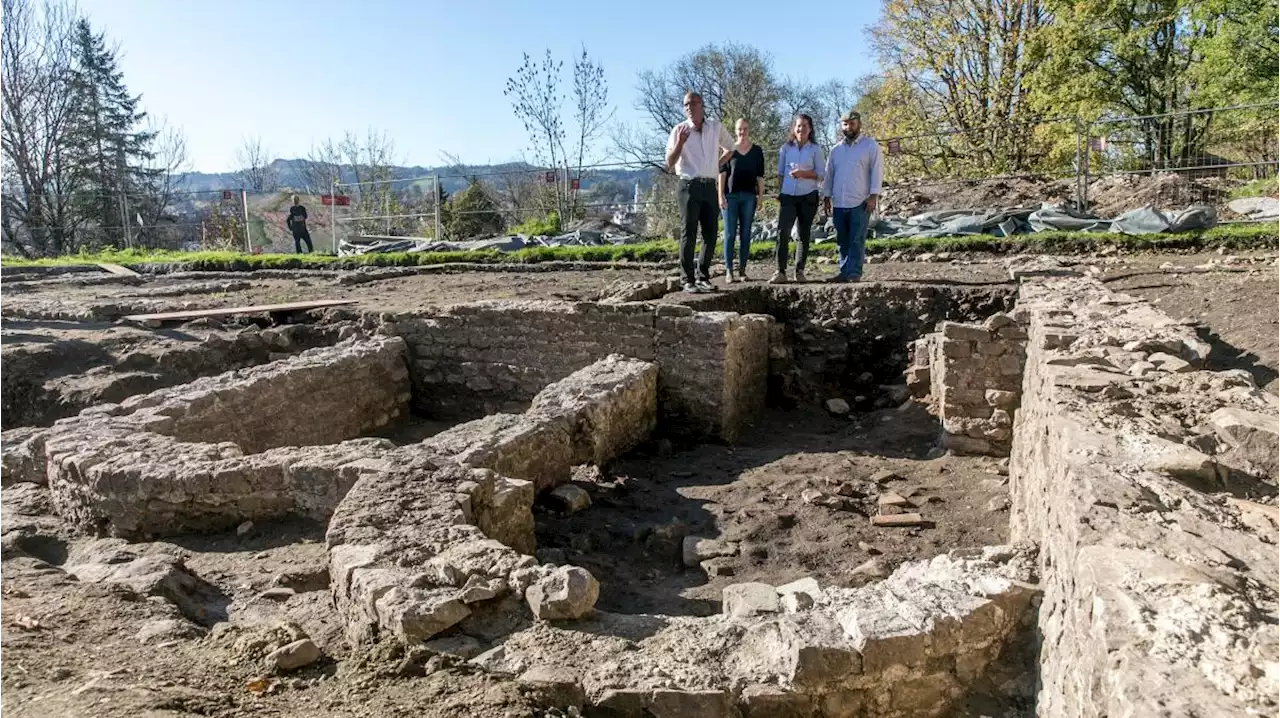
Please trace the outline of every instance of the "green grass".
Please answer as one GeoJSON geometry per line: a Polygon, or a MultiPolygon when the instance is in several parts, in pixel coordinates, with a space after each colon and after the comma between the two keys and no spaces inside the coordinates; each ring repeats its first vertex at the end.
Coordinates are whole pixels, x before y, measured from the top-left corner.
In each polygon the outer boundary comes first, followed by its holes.
{"type": "MultiPolygon", "coordinates": [[[[506,253],[493,250],[374,254],[343,258],[321,255],[264,254],[251,255],[235,252],[181,252],[166,250],[109,250],[33,260],[13,257],[0,257],[0,266],[56,266],[113,263],[127,266],[148,263],[182,263],[192,270],[243,270],[259,268],[352,268],[362,266],[419,266],[458,263],[501,263],[528,264],[552,261],[604,262],[652,262],[675,261],[678,257],[677,244],[671,240],[658,240],[631,245],[582,247],[532,247],[506,253]]],[[[1224,248],[1231,250],[1276,249],[1279,227],[1275,223],[1223,225],[1203,232],[1134,236],[1109,233],[1046,232],[1003,238],[980,236],[932,238],[874,239],[867,242],[867,254],[945,252],[1039,253],[1078,254],[1113,247],[1125,251],[1192,250],[1224,248]]],[[[752,243],[750,257],[758,260],[774,256],[773,243],[752,243]]],[[[823,256],[835,255],[835,246],[829,242],[814,246],[812,254],[823,256]]]]}
{"type": "Polygon", "coordinates": [[[1232,199],[1260,197],[1276,197],[1278,190],[1278,180],[1274,177],[1254,180],[1232,190],[1229,196],[1232,199]]]}
{"type": "Polygon", "coordinates": [[[542,218],[532,217],[509,230],[510,233],[528,236],[548,236],[558,234],[560,230],[560,222],[558,213],[552,211],[542,218]]]}

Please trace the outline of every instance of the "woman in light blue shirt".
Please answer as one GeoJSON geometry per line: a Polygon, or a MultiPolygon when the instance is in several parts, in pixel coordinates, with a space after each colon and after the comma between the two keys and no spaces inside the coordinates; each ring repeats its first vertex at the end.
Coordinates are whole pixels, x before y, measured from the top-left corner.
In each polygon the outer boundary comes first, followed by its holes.
{"type": "Polygon", "coordinates": [[[806,282],[804,270],[810,243],[812,222],[819,208],[819,191],[825,170],[824,154],[814,141],[812,118],[806,114],[798,114],[792,126],[791,139],[779,149],[778,172],[781,182],[779,221],[779,236],[777,246],[777,270],[769,282],[776,284],[788,281],[786,272],[792,226],[798,222],[795,282],[806,282]]]}

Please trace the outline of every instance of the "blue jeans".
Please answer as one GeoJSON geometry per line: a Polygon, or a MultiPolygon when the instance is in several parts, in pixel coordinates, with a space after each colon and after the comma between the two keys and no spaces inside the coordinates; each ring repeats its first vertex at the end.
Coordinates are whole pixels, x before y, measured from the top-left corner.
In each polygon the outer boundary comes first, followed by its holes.
{"type": "Polygon", "coordinates": [[[752,224],[756,207],[756,195],[752,192],[734,192],[726,194],[726,207],[723,211],[724,233],[724,262],[727,271],[735,271],[733,256],[735,245],[735,237],[738,241],[738,264],[735,270],[740,272],[745,270],[749,254],[752,224]]]}
{"type": "Polygon", "coordinates": [[[836,241],[839,255],[838,270],[839,276],[845,278],[861,277],[864,264],[866,235],[870,216],[865,203],[853,208],[833,208],[833,221],[837,236],[836,241]]]}

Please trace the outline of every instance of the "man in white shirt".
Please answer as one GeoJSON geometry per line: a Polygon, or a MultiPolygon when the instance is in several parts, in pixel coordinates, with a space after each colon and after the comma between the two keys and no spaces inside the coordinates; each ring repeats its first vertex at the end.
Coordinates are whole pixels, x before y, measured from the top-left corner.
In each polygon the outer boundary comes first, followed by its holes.
{"type": "Polygon", "coordinates": [[[733,139],[719,121],[705,117],[702,95],[691,91],[684,96],[683,103],[687,119],[672,128],[666,151],[666,167],[680,178],[677,196],[681,217],[681,231],[679,243],[683,286],[685,292],[702,293],[714,290],[710,280],[710,267],[716,243],[719,200],[716,186],[721,156],[732,151],[733,139]],[[702,244],[695,275],[694,250],[699,225],[702,232],[702,244]]]}

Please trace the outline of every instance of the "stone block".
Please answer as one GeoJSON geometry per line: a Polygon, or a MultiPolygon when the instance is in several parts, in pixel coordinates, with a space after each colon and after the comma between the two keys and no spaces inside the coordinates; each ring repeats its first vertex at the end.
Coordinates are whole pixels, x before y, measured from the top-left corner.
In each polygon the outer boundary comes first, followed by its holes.
{"type": "Polygon", "coordinates": [[[957,359],[970,358],[973,354],[973,342],[962,340],[948,340],[941,343],[943,355],[948,358],[957,359]]]}
{"type": "Polygon", "coordinates": [[[1278,429],[1276,415],[1244,410],[1236,407],[1224,407],[1213,412],[1206,422],[1227,448],[1221,452],[1220,460],[1228,466],[1252,475],[1277,481],[1278,429]]]}
{"type": "Polygon", "coordinates": [[[761,613],[777,613],[780,609],[779,597],[775,587],[763,583],[754,582],[748,583],[734,584],[727,586],[722,590],[722,614],[735,618],[745,618],[761,613]]]}
{"type": "Polygon", "coordinates": [[[706,560],[719,557],[727,557],[736,555],[738,551],[738,545],[732,542],[688,536],[682,540],[682,561],[686,567],[696,567],[706,560]]]}
{"type": "Polygon", "coordinates": [[[1017,404],[1018,396],[1017,392],[992,389],[987,389],[984,394],[984,398],[987,404],[991,406],[1006,409],[1013,407],[1017,404]]]}
{"type": "Polygon", "coordinates": [[[742,708],[743,718],[814,718],[814,711],[811,698],[803,694],[784,690],[774,686],[754,684],[746,687],[742,692],[739,700],[742,708]]]}
{"type": "Polygon", "coordinates": [[[610,355],[547,387],[535,397],[528,412],[530,416],[544,415],[567,418],[574,431],[572,442],[575,462],[600,465],[624,453],[648,437],[656,423],[658,368],[656,364],[627,358],[620,355],[610,355]]]}
{"type": "Polygon", "coordinates": [[[1180,373],[1193,371],[1194,367],[1188,362],[1178,357],[1162,352],[1157,352],[1148,356],[1147,361],[1152,364],[1159,370],[1174,373],[1180,373]]]}
{"type": "Polygon", "coordinates": [[[943,321],[940,326],[941,336],[949,340],[972,341],[988,341],[992,338],[990,332],[983,327],[947,321],[943,321]]]}
{"type": "Polygon", "coordinates": [[[552,571],[550,575],[538,581],[528,588],[525,593],[526,600],[536,619],[543,620],[577,619],[588,615],[593,609],[599,594],[599,583],[587,570],[574,566],[561,566],[552,571]]]}
{"type": "Polygon", "coordinates": [[[685,690],[659,689],[653,691],[647,709],[652,718],[738,718],[738,713],[728,692],[716,690],[685,690]]]}

